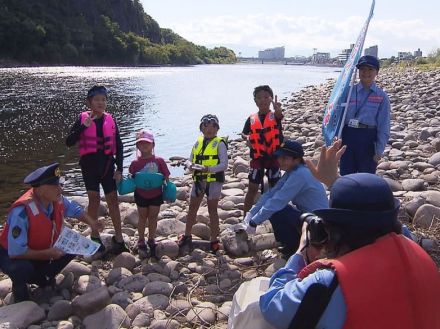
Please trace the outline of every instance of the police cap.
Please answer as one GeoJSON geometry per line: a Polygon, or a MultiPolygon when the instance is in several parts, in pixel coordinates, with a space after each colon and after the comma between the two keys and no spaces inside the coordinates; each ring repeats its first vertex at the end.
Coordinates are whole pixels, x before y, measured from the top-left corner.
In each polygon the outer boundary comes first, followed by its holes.
{"type": "Polygon", "coordinates": [[[59,168],[59,163],[53,163],[53,164],[39,168],[30,173],[24,180],[24,184],[29,184],[33,187],[38,187],[42,185],[58,185],[59,183],[61,172],[59,168]]]}

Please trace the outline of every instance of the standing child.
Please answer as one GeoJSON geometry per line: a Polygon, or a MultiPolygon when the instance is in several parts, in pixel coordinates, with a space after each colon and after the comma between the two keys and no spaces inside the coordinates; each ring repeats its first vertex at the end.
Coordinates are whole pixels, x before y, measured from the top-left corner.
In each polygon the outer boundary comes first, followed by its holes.
{"type": "Polygon", "coordinates": [[[228,166],[227,144],[221,137],[217,137],[217,133],[219,129],[219,122],[217,116],[209,114],[202,117],[199,128],[203,135],[198,138],[192,150],[190,157],[192,161],[193,178],[194,182],[192,188],[189,209],[187,218],[185,234],[179,237],[178,244],[180,248],[186,245],[191,246],[192,240],[191,230],[195,222],[198,210],[205,194],[206,194],[210,221],[211,240],[210,247],[213,253],[217,252],[220,247],[218,239],[219,231],[219,219],[217,209],[218,203],[221,196],[221,192],[225,177],[224,172],[228,166]]]}
{"type": "MultiPolygon", "coordinates": [[[[139,239],[137,244],[139,256],[143,258],[148,257],[148,248],[150,251],[150,257],[156,257],[156,246],[155,237],[157,226],[157,219],[160,209],[160,205],[163,204],[162,187],[145,190],[147,189],[136,188],[134,195],[136,204],[138,209],[139,218],[138,229],[139,239]],[[148,218],[148,240],[146,245],[145,241],[145,227],[148,218]]],[[[150,131],[142,130],[136,134],[136,146],[138,150],[138,157],[130,164],[129,171],[133,176],[140,172],[157,173],[161,173],[168,182],[170,173],[164,159],[154,155],[154,148],[155,144],[153,135],[150,131]]]]}
{"type": "MultiPolygon", "coordinates": [[[[100,185],[102,186],[108,206],[111,219],[113,223],[115,234],[112,238],[112,252],[116,254],[129,251],[124,242],[122,234],[120,213],[116,189],[116,182],[121,181],[123,166],[123,147],[117,126],[114,119],[110,114],[106,112],[107,102],[107,89],[103,86],[99,85],[95,85],[87,93],[86,103],[88,110],[81,113],[71,129],[69,134],[66,139],[66,145],[70,147],[78,143],[79,147],[80,158],[79,162],[89,201],[87,213],[96,221],[98,218],[98,210],[100,202],[100,185]],[[116,172],[114,167],[116,162],[116,172]]],[[[99,236],[99,231],[92,230],[91,237],[94,241],[101,244],[99,251],[104,252],[105,248],[99,236]]]]}
{"type": "Polygon", "coordinates": [[[275,101],[272,89],[267,85],[262,85],[255,88],[253,94],[255,103],[258,108],[258,112],[251,115],[246,122],[242,132],[242,136],[247,139],[251,158],[249,172],[249,180],[248,191],[245,198],[244,207],[245,214],[253,207],[257,193],[260,184],[263,190],[264,175],[267,175],[270,187],[274,186],[281,176],[278,160],[272,155],[281,143],[283,138],[281,121],[283,117],[280,104],[275,95],[275,101]],[[272,103],[274,111],[269,110],[272,103]]]}

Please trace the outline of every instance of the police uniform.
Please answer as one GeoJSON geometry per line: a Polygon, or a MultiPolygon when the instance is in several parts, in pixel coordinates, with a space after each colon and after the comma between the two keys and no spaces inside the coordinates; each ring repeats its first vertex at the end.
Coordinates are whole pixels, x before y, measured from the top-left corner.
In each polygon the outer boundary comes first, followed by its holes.
{"type": "MultiPolygon", "coordinates": [[[[340,166],[340,171],[341,175],[345,175],[358,172],[375,173],[377,164],[373,157],[376,155],[381,156],[383,153],[390,134],[390,102],[386,93],[373,82],[368,88],[361,83],[356,84],[353,88],[346,114],[342,136],[343,145],[347,145],[347,149],[341,159],[340,166]]],[[[379,70],[379,62],[374,56],[362,56],[358,62],[357,67],[365,66],[369,66],[379,70]]]]}
{"type": "Polygon", "coordinates": [[[7,217],[7,222],[0,236],[0,267],[4,273],[8,275],[12,281],[12,287],[14,298],[16,302],[30,299],[26,283],[34,283],[40,286],[46,286],[54,282],[54,277],[76,256],[72,255],[65,255],[55,260],[40,260],[16,258],[26,254],[29,249],[42,250],[52,247],[56,241],[55,237],[59,235],[62,225],[64,216],[78,218],[83,217],[84,211],[80,205],[63,197],[59,202],[50,203],[46,209],[34,196],[32,189],[44,185],[58,185],[60,177],[59,164],[55,163],[35,170],[25,178],[24,183],[33,186],[13,204],[7,217]],[[50,232],[45,231],[41,232],[41,227],[49,228],[50,232]]]}

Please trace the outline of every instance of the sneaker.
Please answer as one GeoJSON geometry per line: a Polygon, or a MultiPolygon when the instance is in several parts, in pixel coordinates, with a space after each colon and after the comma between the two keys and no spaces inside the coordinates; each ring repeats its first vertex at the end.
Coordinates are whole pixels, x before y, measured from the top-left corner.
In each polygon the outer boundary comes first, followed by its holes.
{"type": "Polygon", "coordinates": [[[220,244],[218,240],[214,240],[216,241],[211,241],[210,244],[210,248],[212,253],[214,254],[218,253],[217,252],[220,248],[220,244]]]}
{"type": "Polygon", "coordinates": [[[142,258],[147,258],[148,256],[148,248],[145,242],[145,240],[140,240],[142,241],[138,241],[137,245],[137,249],[139,257],[142,258]]]}
{"type": "Polygon", "coordinates": [[[105,246],[100,238],[101,237],[91,237],[91,240],[99,244],[100,245],[97,252],[104,252],[106,250],[105,246]]]}
{"type": "Polygon", "coordinates": [[[186,246],[191,247],[192,245],[192,236],[181,235],[178,240],[177,243],[180,249],[186,246]]]}
{"type": "Polygon", "coordinates": [[[157,245],[155,241],[153,240],[154,241],[149,241],[147,242],[150,252],[150,257],[157,258],[156,253],[156,247],[157,245]]]}
{"type": "Polygon", "coordinates": [[[111,239],[112,245],[111,252],[116,255],[120,254],[123,252],[131,252],[125,243],[125,241],[119,242],[117,242],[115,236],[112,236],[112,241],[111,239]]]}

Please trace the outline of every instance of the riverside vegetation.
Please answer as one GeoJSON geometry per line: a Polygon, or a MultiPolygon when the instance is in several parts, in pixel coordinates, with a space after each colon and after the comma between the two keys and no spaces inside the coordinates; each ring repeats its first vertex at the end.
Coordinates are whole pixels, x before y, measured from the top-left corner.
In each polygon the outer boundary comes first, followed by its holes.
{"type": "Polygon", "coordinates": [[[160,28],[159,24],[150,16],[145,13],[139,0],[40,0],[36,1],[16,0],[1,0],[0,5],[0,64],[7,65],[48,65],[159,65],[172,64],[181,65],[209,63],[236,63],[235,52],[224,47],[218,47],[211,49],[193,44],[169,29],[160,28]]]}
{"type": "MultiPolygon", "coordinates": [[[[128,328],[226,328],[233,295],[243,281],[259,276],[269,276],[286,262],[277,254],[275,241],[269,221],[257,228],[257,234],[249,239],[227,229],[240,221],[246,189],[249,154],[244,140],[236,139],[229,142],[230,161],[219,207],[222,248],[216,255],[209,253],[209,219],[206,204],[202,204],[193,229],[193,250],[180,255],[176,242],[178,234],[184,232],[191,181],[190,173],[172,179],[178,187],[176,203],[162,205],[159,217],[157,233],[158,239],[157,253],[160,260],[140,259],[136,254],[124,253],[110,260],[94,260],[90,258],[79,258],[70,263],[57,277],[54,289],[31,288],[34,302],[11,304],[11,281],[4,277],[0,282],[0,319],[10,323],[10,328],[27,328],[31,329],[54,328],[64,329],[73,328],[101,329],[128,328]]],[[[392,107],[391,137],[377,171],[378,175],[383,176],[402,203],[399,218],[411,228],[416,239],[439,264],[440,214],[440,70],[424,72],[413,67],[405,70],[385,69],[380,72],[378,84],[388,92],[392,107]]],[[[322,113],[335,81],[329,81],[323,85],[307,87],[283,100],[285,118],[283,124],[285,136],[302,142],[308,157],[316,157],[323,142],[321,134],[322,113]]],[[[124,237],[132,247],[137,242],[137,213],[132,194],[120,197],[124,237]]],[[[102,202],[99,217],[108,226],[101,235],[105,244],[109,244],[112,232],[107,206],[102,202]]],[[[74,222],[70,225],[85,235],[89,233],[81,224],[74,222]]],[[[85,205],[87,198],[76,197],[77,201],[85,205]]],[[[174,157],[169,160],[175,164],[180,158],[174,157]]]]}

